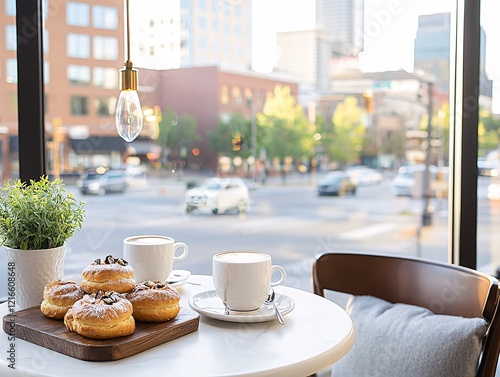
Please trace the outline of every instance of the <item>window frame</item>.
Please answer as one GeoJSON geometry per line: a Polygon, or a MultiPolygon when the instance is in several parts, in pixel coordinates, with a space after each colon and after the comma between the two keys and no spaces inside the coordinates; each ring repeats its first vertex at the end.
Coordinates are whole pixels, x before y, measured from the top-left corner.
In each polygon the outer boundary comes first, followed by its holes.
{"type": "MultiPolygon", "coordinates": [[[[477,137],[478,103],[479,71],[480,1],[472,0],[456,0],[457,15],[452,30],[456,31],[451,57],[452,84],[451,88],[452,140],[453,150],[450,156],[450,196],[449,237],[449,262],[477,269],[477,137]]],[[[22,35],[23,20],[38,20],[32,37],[27,42],[18,46],[18,106],[34,111],[19,112],[19,167],[21,180],[39,179],[46,171],[44,129],[45,131],[44,114],[43,47],[42,39],[43,31],[43,21],[42,0],[25,0],[16,2],[16,22],[18,35],[22,35]]]]}

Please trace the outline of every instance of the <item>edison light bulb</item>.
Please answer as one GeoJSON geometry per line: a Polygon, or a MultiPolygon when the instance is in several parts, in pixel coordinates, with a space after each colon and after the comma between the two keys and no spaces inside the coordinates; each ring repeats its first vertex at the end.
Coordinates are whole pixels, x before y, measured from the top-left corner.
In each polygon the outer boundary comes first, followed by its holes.
{"type": "Polygon", "coordinates": [[[118,134],[127,142],[131,142],[137,138],[142,131],[143,123],[143,116],[138,94],[136,90],[123,90],[120,92],[115,117],[116,126],[118,134]]]}

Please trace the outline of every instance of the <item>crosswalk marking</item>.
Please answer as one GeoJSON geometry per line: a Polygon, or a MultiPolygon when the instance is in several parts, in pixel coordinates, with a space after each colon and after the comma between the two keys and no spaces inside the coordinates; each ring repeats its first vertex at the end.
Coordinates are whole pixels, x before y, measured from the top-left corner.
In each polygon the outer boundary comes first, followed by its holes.
{"type": "Polygon", "coordinates": [[[339,238],[344,239],[351,240],[355,240],[369,237],[390,231],[397,227],[399,225],[395,223],[383,223],[379,224],[368,226],[358,229],[346,232],[339,234],[339,238]]]}

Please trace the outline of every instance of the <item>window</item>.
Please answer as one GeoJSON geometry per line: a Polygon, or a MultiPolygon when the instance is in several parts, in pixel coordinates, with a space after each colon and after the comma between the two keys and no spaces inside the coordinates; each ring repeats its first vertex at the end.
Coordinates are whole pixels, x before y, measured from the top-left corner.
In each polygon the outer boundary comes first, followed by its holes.
{"type": "Polygon", "coordinates": [[[77,116],[81,116],[88,115],[88,100],[86,96],[79,96],[73,95],[70,100],[71,102],[71,114],[77,116]]]}
{"type": "Polygon", "coordinates": [[[18,78],[17,77],[17,59],[12,59],[12,58],[6,60],[6,82],[9,83],[17,83],[18,78]]]}
{"type": "Polygon", "coordinates": [[[115,110],[117,101],[116,97],[100,97],[95,100],[96,112],[97,115],[106,117],[114,115],[115,110]]]}
{"type": "Polygon", "coordinates": [[[90,67],[86,66],[78,65],[69,65],[67,69],[67,74],[69,82],[73,85],[90,85],[91,74],[90,67]]]}
{"type": "Polygon", "coordinates": [[[95,28],[108,29],[113,29],[113,30],[118,28],[118,14],[117,9],[113,7],[96,5],[97,6],[93,6],[93,25],[95,28]]]}
{"type": "Polygon", "coordinates": [[[232,96],[233,102],[237,104],[241,104],[242,102],[242,93],[240,88],[238,87],[233,87],[232,90],[232,96]]]}
{"type": "Polygon", "coordinates": [[[44,61],[44,83],[47,84],[50,82],[50,62],[46,61],[44,61]]]}
{"type": "MultiPolygon", "coordinates": [[[[289,225],[293,230],[297,229],[297,233],[313,235],[315,244],[308,251],[304,259],[309,258],[312,252],[324,251],[329,249],[352,248],[379,251],[385,248],[387,252],[398,252],[410,255],[416,255],[420,253],[423,257],[439,259],[446,259],[448,242],[445,230],[448,222],[448,216],[447,199],[441,196],[431,199],[435,212],[434,225],[429,227],[421,227],[422,203],[422,198],[410,197],[399,197],[391,193],[392,175],[396,175],[398,167],[406,163],[407,156],[401,152],[405,145],[396,141],[407,136],[400,131],[410,127],[416,130],[426,127],[425,121],[427,108],[424,93],[417,93],[419,89],[410,92],[406,84],[397,85],[402,92],[395,98],[385,97],[386,103],[375,93],[375,111],[370,135],[374,147],[380,142],[379,146],[383,148],[378,156],[375,148],[368,150],[360,159],[359,163],[369,163],[380,162],[387,173],[383,184],[366,187],[360,187],[355,197],[337,198],[321,198],[333,200],[321,200],[316,212],[309,212],[297,218],[297,223],[289,225]],[[320,234],[318,224],[327,223],[330,227],[327,234],[320,234]],[[372,194],[384,195],[388,202],[377,201],[371,198],[372,194]],[[383,211],[389,208],[394,212],[388,219],[383,211]],[[398,99],[409,94],[413,97],[408,101],[404,102],[398,99]],[[383,133],[375,134],[378,124],[383,128],[383,133]],[[340,204],[356,212],[342,211],[340,204]],[[399,154],[397,159],[387,156],[399,154]],[[441,233],[437,232],[437,228],[441,229],[441,233]],[[385,206],[381,203],[391,203],[385,206]]],[[[421,38],[416,31],[418,24],[418,15],[412,15],[411,24],[415,27],[410,39],[403,39],[405,29],[410,23],[401,22],[405,16],[425,3],[412,0],[400,0],[401,5],[405,7],[403,12],[393,15],[382,24],[380,17],[382,11],[390,11],[377,6],[377,2],[364,1],[366,19],[364,33],[362,28],[361,37],[365,37],[365,45],[360,59],[389,70],[413,66],[413,58],[415,38],[421,38]],[[395,52],[404,51],[409,52],[412,61],[398,61],[390,56],[395,52]]],[[[477,194],[480,195],[483,211],[491,211],[487,213],[481,213],[479,219],[478,230],[483,232],[480,246],[478,254],[481,253],[479,265],[483,266],[489,263],[493,266],[498,262],[500,252],[496,249],[495,227],[499,220],[494,218],[494,211],[500,212],[497,202],[488,200],[486,196],[489,184],[496,180],[489,177],[480,177],[480,189],[477,194]]],[[[96,67],[93,71],[93,82],[103,88],[117,88],[116,81],[118,76],[116,67],[108,73],[108,69],[103,67],[96,67]]],[[[336,140],[323,137],[324,145],[317,146],[314,152],[319,162],[318,174],[332,168],[339,167],[326,160],[326,155],[331,150],[327,148],[336,140]]],[[[75,156],[75,167],[79,163],[84,167],[84,162],[88,160],[88,166],[99,158],[109,164],[115,161],[121,162],[122,155],[115,151],[106,154],[107,159],[103,158],[104,153],[96,151],[92,156],[90,152],[85,156],[75,156]]],[[[328,98],[333,102],[318,102],[316,110],[318,116],[323,110],[326,114],[323,120],[330,122],[340,102],[337,98],[343,98],[346,94],[339,89],[337,94],[328,98]]],[[[237,99],[239,103],[245,102],[240,91],[229,88],[221,89],[220,102],[225,101],[225,90],[230,104],[237,99]]],[[[253,225],[253,216],[257,217],[256,223],[260,220],[267,223],[276,222],[276,217],[272,218],[272,213],[248,213],[248,226],[253,225]]],[[[94,114],[95,101],[91,102],[92,110],[87,109],[87,98],[78,97],[71,100],[75,102],[71,109],[77,108],[80,113],[89,111],[94,114]]],[[[254,94],[263,100],[258,102],[263,105],[266,99],[272,99],[274,95],[272,89],[268,85],[264,85],[254,94]]],[[[442,109],[441,104],[435,104],[436,113],[431,119],[435,122],[432,126],[448,125],[446,111],[441,119],[438,114],[442,109]]],[[[385,82],[374,80],[367,80],[373,82],[380,94],[390,92],[390,88],[383,86],[385,82]]],[[[447,152],[438,148],[441,140],[432,140],[432,148],[436,147],[434,156],[439,160],[439,154],[446,156],[447,152]]],[[[454,229],[460,238],[468,238],[471,228],[454,229]]],[[[365,115],[362,96],[363,87],[357,97],[357,107],[361,113],[365,115]]],[[[309,77],[317,77],[317,66],[302,64],[302,69],[307,67],[307,73],[314,73],[309,77]]],[[[265,168],[270,167],[274,160],[269,151],[264,150],[263,157],[267,158],[265,168]]],[[[495,42],[495,35],[490,31],[487,35],[487,42],[494,50],[495,42]]],[[[108,123],[108,119],[103,119],[93,126],[92,132],[98,132],[104,123],[108,123]]],[[[280,172],[281,166],[288,166],[294,170],[295,164],[284,165],[279,160],[276,164],[276,172],[280,172]]],[[[455,2],[448,1],[452,14],[452,20],[456,15],[455,2]]],[[[76,235],[75,246],[85,239],[88,234],[76,235]]],[[[217,13],[218,1],[211,1],[208,6],[207,12],[211,11],[213,5],[217,13]]],[[[276,245],[272,245],[273,250],[277,250],[283,244],[275,236],[276,245]]],[[[150,220],[161,224],[163,213],[150,220]]],[[[226,46],[223,38],[216,38],[221,49],[226,46]]],[[[309,266],[305,265],[294,265],[299,269],[310,271],[309,266]]],[[[19,106],[25,110],[30,107],[29,100],[19,106]]],[[[245,24],[241,25],[242,33],[246,34],[246,21],[250,18],[244,18],[245,24]]],[[[194,240],[186,238],[187,242],[198,246],[198,239],[194,240]]],[[[417,11],[422,15],[428,14],[423,6],[417,11]]],[[[98,108],[104,109],[106,105],[103,101],[98,101],[98,108]]],[[[255,19],[255,25],[265,24],[265,20],[255,19]]],[[[307,198],[316,202],[318,198],[311,193],[307,198]]],[[[274,2],[267,2],[266,11],[270,10],[274,2]]],[[[308,57],[313,56],[302,50],[302,57],[308,57]]],[[[279,255],[286,263],[286,252],[279,255]]],[[[245,135],[246,147],[251,136],[245,135]]],[[[496,64],[487,66],[486,70],[500,65],[496,64]]],[[[433,138],[435,139],[443,133],[434,133],[433,138]]],[[[340,26],[339,23],[331,22],[326,24],[340,26]]],[[[451,41],[461,46],[463,41],[451,41]]],[[[247,165],[245,161],[240,166],[242,170],[247,165]]],[[[441,93],[439,99],[449,98],[441,93]]],[[[470,59],[471,55],[465,55],[463,59],[470,59]]],[[[224,19],[219,18],[219,22],[226,24],[224,19]]],[[[328,50],[327,55],[332,57],[332,51],[328,50]]],[[[334,3],[328,0],[324,0],[325,4],[334,3]]],[[[461,116],[461,112],[449,116],[461,116]]],[[[109,219],[121,218],[110,215],[109,219]]],[[[490,10],[485,14],[496,14],[490,10]]],[[[260,232],[256,224],[255,233],[260,232]]],[[[485,129],[485,136],[491,130],[485,129]]],[[[202,160],[203,150],[198,161],[202,160]]],[[[258,144],[262,142],[259,134],[258,144]]],[[[206,271],[199,271],[210,273],[208,266],[206,271]]],[[[57,59],[57,56],[52,56],[51,50],[51,58],[57,59]]],[[[343,58],[342,64],[348,62],[343,58]]],[[[450,62],[454,64],[454,56],[450,62]]],[[[219,217],[213,221],[221,221],[219,217]]],[[[194,218],[193,223],[199,223],[194,218]]],[[[314,53],[322,50],[318,48],[314,53]]],[[[284,15],[286,10],[281,9],[284,15]]],[[[470,93],[471,99],[475,96],[470,93]]],[[[445,2],[438,1],[440,5],[445,2]]],[[[441,186],[441,181],[436,182],[441,186]]],[[[291,247],[289,242],[286,247],[291,247]]],[[[261,46],[254,44],[256,48],[261,46]]],[[[485,124],[485,128],[491,127],[485,124]]],[[[355,146],[361,148],[361,144],[355,146]]],[[[89,211],[95,209],[89,207],[89,211]]],[[[465,138],[464,144],[468,143],[465,138]]],[[[259,210],[256,205],[255,211],[259,210]]],[[[80,46],[76,47],[81,50],[80,46]]]]}
{"type": "Polygon", "coordinates": [[[5,3],[5,9],[6,15],[11,16],[15,16],[16,14],[16,0],[6,0],[5,3]]]}
{"type": "Polygon", "coordinates": [[[43,49],[45,54],[49,52],[49,43],[50,45],[49,32],[45,29],[44,28],[43,37],[43,49]]]}
{"type": "Polygon", "coordinates": [[[223,85],[221,88],[221,96],[220,100],[222,104],[226,104],[229,102],[228,87],[227,85],[223,85]]]}
{"type": "Polygon", "coordinates": [[[73,26],[80,26],[85,27],[89,26],[89,18],[90,16],[89,5],[84,3],[68,2],[66,6],[66,12],[67,24],[73,26]]]}
{"type": "Polygon", "coordinates": [[[67,54],[69,57],[82,58],[90,58],[90,36],[82,34],[69,33],[67,36],[67,54]]]}
{"type": "Polygon", "coordinates": [[[93,58],[103,60],[118,60],[118,39],[114,37],[107,37],[97,36],[93,38],[93,58]]]}
{"type": "Polygon", "coordinates": [[[110,89],[118,89],[118,74],[116,69],[110,68],[96,67],[93,71],[93,85],[99,87],[110,89]]]}
{"type": "Polygon", "coordinates": [[[8,101],[8,110],[9,114],[13,115],[17,115],[18,111],[18,100],[17,93],[13,92],[9,92],[8,95],[7,99],[8,101]]]}
{"type": "Polygon", "coordinates": [[[7,50],[15,51],[17,48],[17,38],[16,25],[8,25],[6,26],[5,39],[6,37],[5,45],[7,50]]]}

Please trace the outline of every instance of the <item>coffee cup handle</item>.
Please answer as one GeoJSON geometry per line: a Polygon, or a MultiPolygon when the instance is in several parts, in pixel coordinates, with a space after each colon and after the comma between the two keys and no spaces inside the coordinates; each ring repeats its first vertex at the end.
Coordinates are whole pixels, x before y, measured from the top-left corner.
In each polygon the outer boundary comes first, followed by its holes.
{"type": "Polygon", "coordinates": [[[175,242],[174,245],[174,260],[177,261],[185,260],[188,255],[188,245],[182,242],[175,242]],[[180,248],[184,249],[183,250],[182,254],[178,255],[175,255],[176,251],[180,248]]]}
{"type": "Polygon", "coordinates": [[[272,273],[274,273],[276,271],[280,271],[281,275],[281,278],[276,282],[271,282],[271,287],[273,287],[284,283],[286,279],[286,272],[283,267],[282,267],[278,265],[273,265],[272,268],[272,273]]]}

